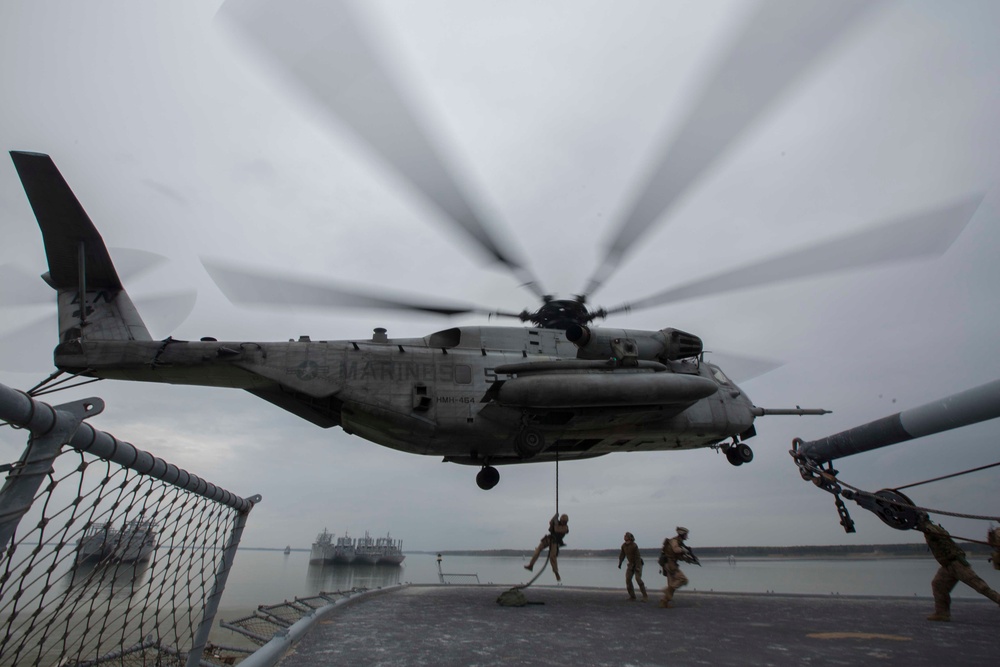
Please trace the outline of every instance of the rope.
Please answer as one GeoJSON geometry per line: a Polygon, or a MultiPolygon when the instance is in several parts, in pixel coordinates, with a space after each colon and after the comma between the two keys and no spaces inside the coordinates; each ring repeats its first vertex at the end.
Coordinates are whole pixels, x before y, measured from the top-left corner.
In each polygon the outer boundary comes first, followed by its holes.
{"type": "MultiPolygon", "coordinates": [[[[513,587],[513,589],[523,590],[532,585],[542,574],[545,570],[551,557],[552,544],[550,541],[550,545],[547,550],[545,560],[537,574],[527,583],[522,585],[513,587]]],[[[555,452],[555,498],[556,516],[559,517],[559,460],[558,451],[555,452]]]]}
{"type": "MultiPolygon", "coordinates": [[[[859,495],[880,500],[901,508],[911,508],[928,513],[954,517],[995,522],[1000,522],[1000,517],[968,514],[923,507],[894,501],[863,490],[844,481],[836,476],[836,470],[832,475],[814,462],[801,456],[796,447],[792,448],[791,453],[801,471],[810,475],[818,485],[818,480],[826,478],[834,480],[837,485],[847,488],[859,495]]],[[[1000,465],[999,462],[927,480],[897,487],[889,490],[896,491],[912,487],[991,468],[1000,465]]],[[[973,542],[977,540],[967,540],[973,542]]]]}
{"type": "Polygon", "coordinates": [[[980,540],[954,535],[950,535],[953,539],[957,539],[965,542],[969,542],[989,546],[993,546],[989,542],[985,542],[980,540]]]}
{"type": "Polygon", "coordinates": [[[555,503],[556,515],[559,516],[559,460],[558,451],[556,451],[555,456],[555,503]]]}
{"type": "MultiPolygon", "coordinates": [[[[857,495],[872,498],[876,498],[880,501],[905,509],[912,509],[924,512],[928,514],[934,514],[976,520],[985,520],[993,522],[1000,522],[1000,517],[984,516],[959,513],[940,510],[894,501],[866,491],[861,490],[844,482],[839,482],[844,486],[850,488],[857,495]]],[[[991,546],[988,542],[985,542],[975,539],[952,535],[953,538],[975,543],[991,546]]]]}
{"type": "Polygon", "coordinates": [[[542,574],[545,570],[548,564],[550,556],[551,550],[551,545],[547,551],[545,561],[539,571],[528,583],[518,586],[514,586],[512,590],[522,590],[527,588],[533,584],[542,574]]]}
{"type": "MultiPolygon", "coordinates": [[[[934,514],[953,517],[994,522],[1000,522],[1000,517],[968,514],[936,509],[895,501],[861,489],[846,482],[838,477],[831,477],[836,480],[836,485],[850,489],[855,495],[874,499],[894,506],[898,508],[917,510],[929,514],[934,514]]],[[[991,464],[907,485],[896,487],[890,490],[895,491],[954,477],[998,466],[1000,462],[991,464]]],[[[818,480],[831,475],[813,462],[797,459],[800,469],[806,470],[818,480]]],[[[991,546],[988,542],[960,536],[953,536],[953,538],[973,543],[991,546]]]]}
{"type": "Polygon", "coordinates": [[[895,487],[893,490],[898,491],[904,489],[947,479],[987,469],[998,466],[1000,466],[1000,462],[995,463],[975,468],[934,478],[919,482],[913,483],[907,485],[895,487]]]}
{"type": "Polygon", "coordinates": [[[1000,522],[1000,517],[992,516],[986,516],[952,512],[903,503],[891,500],[863,490],[838,479],[839,484],[852,490],[858,495],[874,498],[901,508],[909,508],[921,511],[930,514],[935,514],[977,520],[982,520],[996,522],[1000,522]]]}

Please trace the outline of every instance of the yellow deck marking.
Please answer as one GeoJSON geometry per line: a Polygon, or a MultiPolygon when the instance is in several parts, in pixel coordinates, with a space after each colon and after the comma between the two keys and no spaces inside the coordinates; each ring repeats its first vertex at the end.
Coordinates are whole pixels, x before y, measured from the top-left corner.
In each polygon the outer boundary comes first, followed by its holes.
{"type": "Polygon", "coordinates": [[[806,637],[820,639],[882,639],[894,641],[911,641],[912,638],[903,636],[874,633],[852,632],[828,632],[826,633],[810,633],[806,637]]]}

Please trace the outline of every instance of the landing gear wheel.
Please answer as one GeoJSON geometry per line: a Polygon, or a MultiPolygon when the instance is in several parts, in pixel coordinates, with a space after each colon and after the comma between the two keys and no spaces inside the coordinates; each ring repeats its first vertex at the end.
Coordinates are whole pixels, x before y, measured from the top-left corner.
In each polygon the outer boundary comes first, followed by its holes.
{"type": "Polygon", "coordinates": [[[744,443],[740,443],[731,449],[735,452],[736,458],[740,460],[741,463],[748,463],[752,461],[754,456],[752,449],[744,443]]]}
{"type": "Polygon", "coordinates": [[[542,452],[545,446],[545,441],[544,436],[540,431],[533,429],[524,429],[515,437],[515,449],[520,457],[524,459],[532,458],[542,452]]]}
{"type": "Polygon", "coordinates": [[[743,462],[738,455],[735,447],[731,447],[724,450],[726,457],[730,464],[734,466],[739,466],[743,464],[743,462]]]}
{"type": "Polygon", "coordinates": [[[495,487],[498,483],[500,479],[499,471],[494,467],[490,466],[483,466],[483,468],[477,473],[476,480],[478,487],[484,490],[489,490],[495,487]]]}

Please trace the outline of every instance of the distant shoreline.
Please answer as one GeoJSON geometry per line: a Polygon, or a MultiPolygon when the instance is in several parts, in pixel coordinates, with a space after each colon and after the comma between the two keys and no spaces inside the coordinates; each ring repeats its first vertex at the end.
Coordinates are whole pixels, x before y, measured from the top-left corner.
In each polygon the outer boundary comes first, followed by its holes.
{"type": "MultiPolygon", "coordinates": [[[[770,546],[718,547],[692,547],[699,558],[712,559],[726,559],[730,556],[741,559],[859,559],[914,558],[931,557],[928,548],[924,542],[904,544],[832,545],[822,545],[779,547],[770,546]]],[[[403,551],[407,554],[477,557],[505,557],[516,558],[531,557],[532,549],[490,549],[486,550],[451,550],[431,551],[423,550],[403,551]]],[[[620,549],[577,549],[565,548],[560,551],[560,558],[618,558],[620,549]]],[[[961,549],[973,557],[988,556],[992,551],[987,545],[960,542],[961,549]]],[[[659,544],[639,549],[647,558],[659,553],[659,544]]],[[[241,546],[240,549],[250,551],[283,551],[283,548],[241,546]]],[[[307,548],[292,548],[296,552],[309,552],[307,548]]]]}
{"type": "MultiPolygon", "coordinates": [[[[698,558],[725,559],[732,556],[738,559],[743,558],[828,559],[832,558],[855,559],[911,558],[921,558],[931,556],[925,542],[906,544],[798,546],[786,547],[699,547],[691,545],[698,558]]],[[[495,549],[491,550],[443,550],[439,552],[415,551],[409,553],[439,554],[446,556],[524,557],[532,555],[532,550],[495,549]]],[[[617,558],[621,549],[577,549],[565,548],[560,551],[560,557],[571,558],[617,558]]],[[[988,546],[971,543],[960,543],[961,548],[972,556],[988,555],[992,552],[988,546]]],[[[642,553],[650,555],[659,554],[659,545],[639,549],[642,553]]]]}

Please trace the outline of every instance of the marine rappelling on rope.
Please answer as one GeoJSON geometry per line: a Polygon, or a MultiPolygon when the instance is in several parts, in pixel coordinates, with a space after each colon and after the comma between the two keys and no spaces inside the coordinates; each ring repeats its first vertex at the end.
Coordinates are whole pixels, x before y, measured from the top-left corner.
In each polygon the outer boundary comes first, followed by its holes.
{"type": "Polygon", "coordinates": [[[501,594],[497,599],[497,603],[503,606],[523,606],[527,604],[535,604],[528,601],[522,592],[538,580],[550,562],[557,581],[562,582],[558,569],[557,560],[560,547],[565,546],[563,539],[568,532],[568,515],[559,513],[559,461],[557,452],[555,462],[555,513],[549,522],[548,533],[542,537],[529,563],[523,567],[529,571],[533,571],[534,565],[543,550],[547,550],[546,557],[541,567],[531,580],[524,584],[516,586],[501,594]]]}

